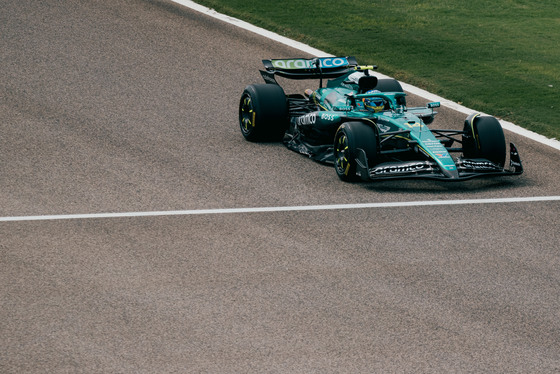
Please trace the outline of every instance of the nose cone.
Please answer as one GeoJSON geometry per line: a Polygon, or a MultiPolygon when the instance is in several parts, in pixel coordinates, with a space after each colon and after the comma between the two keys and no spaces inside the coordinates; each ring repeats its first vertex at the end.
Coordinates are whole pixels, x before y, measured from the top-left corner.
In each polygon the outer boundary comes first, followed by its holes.
{"type": "Polygon", "coordinates": [[[453,169],[449,169],[448,167],[441,167],[441,169],[443,173],[447,178],[452,179],[459,179],[459,173],[456,167],[453,167],[453,169]]]}

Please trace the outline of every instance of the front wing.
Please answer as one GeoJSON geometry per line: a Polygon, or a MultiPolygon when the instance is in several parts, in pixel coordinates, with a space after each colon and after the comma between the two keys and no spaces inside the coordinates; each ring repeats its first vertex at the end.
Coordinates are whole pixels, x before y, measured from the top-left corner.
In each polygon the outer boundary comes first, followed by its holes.
{"type": "Polygon", "coordinates": [[[426,160],[399,162],[388,162],[379,164],[369,168],[367,158],[365,152],[359,148],[359,155],[356,159],[357,165],[357,174],[361,179],[366,181],[386,179],[418,178],[448,181],[459,181],[479,177],[519,175],[523,173],[523,167],[516,146],[510,142],[510,169],[505,169],[485,159],[474,159],[458,158],[455,163],[456,169],[456,173],[443,173],[439,165],[434,161],[426,160]]]}

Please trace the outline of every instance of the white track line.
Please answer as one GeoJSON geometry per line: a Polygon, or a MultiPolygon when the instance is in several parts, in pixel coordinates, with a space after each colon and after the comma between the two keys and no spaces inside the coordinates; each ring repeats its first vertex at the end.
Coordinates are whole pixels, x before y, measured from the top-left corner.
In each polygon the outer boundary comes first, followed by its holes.
{"type": "Polygon", "coordinates": [[[194,215],[260,213],[300,211],[337,210],[358,209],[389,208],[436,206],[461,205],[484,204],[541,202],[560,201],[560,196],[540,196],[538,197],[500,198],[488,199],[452,200],[418,201],[348,204],[293,206],[263,207],[219,209],[203,209],[168,211],[136,212],[79,214],[30,216],[8,217],[0,217],[0,222],[42,221],[55,220],[84,219],[115,218],[142,217],[167,216],[183,216],[194,215]]]}
{"type": "MultiPolygon", "coordinates": [[[[318,57],[335,57],[332,55],[302,43],[290,39],[238,19],[219,13],[214,10],[198,4],[189,0],[170,0],[176,3],[215,18],[249,31],[253,32],[278,42],[318,57]]],[[[404,90],[421,97],[425,98],[430,101],[439,101],[442,105],[463,113],[469,115],[478,111],[468,108],[456,103],[409,84],[401,82],[404,90]]],[[[500,120],[503,128],[512,132],[556,149],[560,151],[560,141],[555,139],[551,139],[539,134],[516,125],[508,121],[500,120]]],[[[377,76],[384,77],[388,76],[376,72],[377,76]]]]}
{"type": "MultiPolygon", "coordinates": [[[[539,197],[503,198],[489,199],[419,201],[351,204],[299,206],[269,207],[188,210],[141,212],[108,213],[26,216],[0,217],[0,222],[38,221],[80,219],[113,218],[193,215],[240,213],[302,211],[331,210],[410,207],[421,206],[454,205],[534,202],[553,201],[560,201],[560,196],[541,196],[539,197]]],[[[331,55],[319,50],[240,20],[218,13],[213,10],[195,3],[189,0],[170,0],[179,4],[247,30],[251,31],[276,41],[316,56],[333,57],[331,55]]],[[[469,114],[475,111],[430,93],[414,86],[401,82],[405,90],[431,101],[440,101],[443,105],[464,113],[469,114]]],[[[508,122],[501,121],[504,128],[544,144],[560,150],[560,142],[543,136],[527,130],[508,122]]]]}

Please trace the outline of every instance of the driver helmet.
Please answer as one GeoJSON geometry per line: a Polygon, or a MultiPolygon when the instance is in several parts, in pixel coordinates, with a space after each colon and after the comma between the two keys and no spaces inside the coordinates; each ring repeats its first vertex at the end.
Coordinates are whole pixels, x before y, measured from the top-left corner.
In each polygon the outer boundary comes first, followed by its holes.
{"type": "MultiPolygon", "coordinates": [[[[383,98],[379,97],[375,97],[371,98],[367,98],[363,99],[364,105],[368,110],[375,112],[379,112],[383,110],[384,108],[384,102],[383,98]]],[[[378,93],[382,92],[381,91],[373,89],[366,92],[366,94],[378,93]]]]}

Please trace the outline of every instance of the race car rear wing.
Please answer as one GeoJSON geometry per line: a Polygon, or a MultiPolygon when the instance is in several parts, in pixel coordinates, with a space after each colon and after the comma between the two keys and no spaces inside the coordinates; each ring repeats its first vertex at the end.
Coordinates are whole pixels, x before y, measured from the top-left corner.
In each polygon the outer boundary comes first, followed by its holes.
{"type": "Polygon", "coordinates": [[[262,60],[266,71],[259,71],[266,83],[276,84],[275,75],[290,79],[310,79],[337,78],[359,67],[355,57],[349,56],[347,57],[327,57],[307,59],[302,58],[288,59],[272,59],[262,60]]]}

